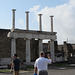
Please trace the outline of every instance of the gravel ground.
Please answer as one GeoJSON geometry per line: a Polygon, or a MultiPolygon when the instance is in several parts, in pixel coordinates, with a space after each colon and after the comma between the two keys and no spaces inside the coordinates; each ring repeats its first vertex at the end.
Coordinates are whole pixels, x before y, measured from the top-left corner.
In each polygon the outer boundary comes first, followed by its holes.
{"type": "MultiPolygon", "coordinates": [[[[48,70],[48,75],[75,75],[75,69],[66,69],[64,70],[65,69],[58,70],[60,69],[54,70],[56,69],[52,70],[48,70]]],[[[33,75],[34,74],[33,71],[27,72],[29,71],[25,72],[27,71],[24,71],[20,72],[20,75],[33,75]]],[[[0,75],[12,75],[14,74],[8,73],[0,73],[0,75]]]]}

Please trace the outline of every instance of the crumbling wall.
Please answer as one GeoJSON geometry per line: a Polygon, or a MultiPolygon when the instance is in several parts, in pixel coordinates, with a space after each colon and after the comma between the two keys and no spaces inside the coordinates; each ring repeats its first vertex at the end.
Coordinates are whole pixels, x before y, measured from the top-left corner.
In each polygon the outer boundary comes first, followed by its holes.
{"type": "Polygon", "coordinates": [[[8,37],[7,39],[7,33],[11,30],[4,29],[0,29],[0,58],[7,58],[11,57],[11,41],[8,37]]]}
{"type": "MultiPolygon", "coordinates": [[[[10,30],[8,29],[0,29],[0,58],[11,58],[11,38],[8,38],[7,35],[10,30]]],[[[23,38],[17,38],[16,41],[16,53],[18,54],[18,58],[19,56],[25,63],[26,59],[26,40],[23,38]]],[[[30,44],[31,52],[30,50],[31,56],[31,61],[33,61],[39,56],[38,47],[38,40],[32,39],[31,38],[30,44]]]]}

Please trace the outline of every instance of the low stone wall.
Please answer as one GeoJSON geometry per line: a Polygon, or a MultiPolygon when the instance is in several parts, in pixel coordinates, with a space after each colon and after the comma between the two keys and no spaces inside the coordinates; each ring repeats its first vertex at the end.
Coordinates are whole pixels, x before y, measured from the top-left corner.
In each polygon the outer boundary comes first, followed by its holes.
{"type": "Polygon", "coordinates": [[[61,55],[61,57],[55,57],[55,62],[60,62],[64,61],[64,59],[61,55]]]}
{"type": "Polygon", "coordinates": [[[0,58],[0,65],[2,66],[7,65],[11,62],[11,58],[0,58]]]}

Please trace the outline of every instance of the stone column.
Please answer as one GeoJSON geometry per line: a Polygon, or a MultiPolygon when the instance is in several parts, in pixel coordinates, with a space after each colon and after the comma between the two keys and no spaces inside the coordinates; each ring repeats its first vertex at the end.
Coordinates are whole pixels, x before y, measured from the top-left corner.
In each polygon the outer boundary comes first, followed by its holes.
{"type": "Polygon", "coordinates": [[[51,18],[51,32],[53,32],[53,17],[55,16],[50,16],[51,18]]]}
{"type": "Polygon", "coordinates": [[[30,39],[26,39],[26,63],[30,63],[31,60],[30,55],[30,39]]]}
{"type": "Polygon", "coordinates": [[[40,57],[40,52],[44,50],[43,49],[42,39],[39,39],[39,55],[40,57]]]}
{"type": "Polygon", "coordinates": [[[17,39],[13,38],[11,40],[11,59],[15,53],[16,55],[16,40],[17,39]]]}
{"type": "Polygon", "coordinates": [[[26,14],[26,30],[29,30],[29,24],[28,15],[29,11],[25,12],[26,14]]]}
{"type": "Polygon", "coordinates": [[[51,54],[51,58],[53,61],[54,64],[55,60],[55,55],[54,44],[54,40],[51,40],[50,43],[50,48],[51,54]]]}
{"type": "Polygon", "coordinates": [[[41,18],[42,14],[38,14],[39,16],[39,31],[42,31],[42,23],[41,18]]]}
{"type": "Polygon", "coordinates": [[[12,9],[13,13],[12,25],[12,30],[10,31],[14,31],[15,27],[15,13],[16,9],[12,9]]]}

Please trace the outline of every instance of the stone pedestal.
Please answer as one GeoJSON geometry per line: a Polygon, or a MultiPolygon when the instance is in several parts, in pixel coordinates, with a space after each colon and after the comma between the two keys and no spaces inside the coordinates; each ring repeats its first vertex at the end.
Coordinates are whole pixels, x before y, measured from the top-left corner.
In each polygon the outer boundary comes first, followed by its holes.
{"type": "Polygon", "coordinates": [[[54,64],[55,60],[55,55],[54,44],[54,40],[51,40],[50,43],[50,48],[51,54],[51,58],[54,64]]]}
{"type": "Polygon", "coordinates": [[[16,55],[16,40],[17,39],[13,38],[11,40],[11,56],[12,58],[15,53],[16,55]]]}
{"type": "Polygon", "coordinates": [[[43,46],[42,39],[39,39],[39,55],[40,57],[40,52],[43,51],[43,46]]]}
{"type": "Polygon", "coordinates": [[[29,63],[30,63],[31,59],[30,56],[30,39],[26,39],[26,62],[29,63]]]}

